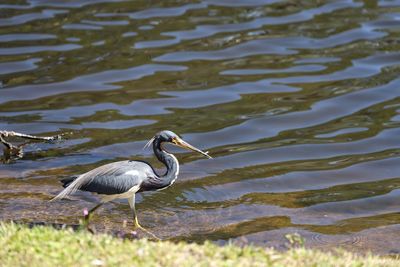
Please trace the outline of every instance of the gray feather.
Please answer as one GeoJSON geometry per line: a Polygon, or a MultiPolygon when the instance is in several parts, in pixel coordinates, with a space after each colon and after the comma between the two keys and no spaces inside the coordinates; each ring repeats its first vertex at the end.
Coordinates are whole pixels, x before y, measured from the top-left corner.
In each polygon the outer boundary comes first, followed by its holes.
{"type": "Polygon", "coordinates": [[[140,185],[147,177],[158,177],[151,166],[144,162],[138,161],[120,161],[101,166],[81,175],[73,181],[61,192],[51,200],[61,199],[73,193],[79,189],[86,191],[94,192],[107,195],[124,193],[130,190],[132,187],[140,185]]]}

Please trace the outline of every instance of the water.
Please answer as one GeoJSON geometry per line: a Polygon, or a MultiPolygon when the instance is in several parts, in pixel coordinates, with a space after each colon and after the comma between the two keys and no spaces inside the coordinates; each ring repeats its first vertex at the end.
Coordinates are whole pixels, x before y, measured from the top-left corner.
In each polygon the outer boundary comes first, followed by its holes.
{"type": "MultiPolygon", "coordinates": [[[[169,147],[181,161],[181,173],[177,182],[165,191],[142,194],[137,198],[140,222],[163,239],[195,241],[212,240],[220,244],[230,241],[285,248],[288,243],[284,235],[297,232],[304,237],[306,246],[327,249],[339,246],[355,251],[371,250],[380,254],[398,253],[400,233],[400,42],[400,1],[240,1],[230,0],[180,1],[38,0],[10,1],[0,3],[0,129],[43,135],[69,133],[66,141],[54,144],[34,143],[25,146],[25,158],[0,166],[0,219],[33,222],[77,224],[84,208],[93,206],[98,199],[90,193],[79,193],[70,200],[47,202],[61,190],[59,179],[82,173],[102,164],[123,159],[145,159],[161,169],[162,165],[143,146],[158,130],[169,129],[181,134],[184,139],[213,155],[215,159],[210,161],[200,155],[169,147]]],[[[115,231],[122,228],[123,221],[132,219],[127,201],[118,201],[105,205],[93,220],[93,225],[102,231],[115,231]]]]}

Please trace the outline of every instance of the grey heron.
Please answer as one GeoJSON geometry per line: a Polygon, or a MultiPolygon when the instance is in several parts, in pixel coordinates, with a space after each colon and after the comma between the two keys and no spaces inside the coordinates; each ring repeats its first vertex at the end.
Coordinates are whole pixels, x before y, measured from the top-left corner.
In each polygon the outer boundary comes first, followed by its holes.
{"type": "Polygon", "coordinates": [[[115,162],[100,166],[75,178],[69,178],[62,180],[65,189],[51,200],[55,200],[64,198],[78,190],[94,192],[100,195],[101,199],[100,203],[90,210],[85,216],[85,221],[87,225],[91,214],[103,204],[115,199],[128,199],[129,204],[133,214],[135,227],[141,229],[155,237],[152,233],[147,230],[140,225],[137,216],[135,206],[135,194],[139,192],[161,190],[171,186],[178,177],[179,169],[179,162],[175,156],[164,149],[163,144],[168,143],[197,152],[209,158],[211,158],[207,153],[189,144],[183,140],[176,134],[171,131],[165,130],[156,134],[144,147],[152,145],[154,153],[158,159],[166,166],[166,171],[163,175],[159,175],[148,162],[129,160],[115,162]]]}

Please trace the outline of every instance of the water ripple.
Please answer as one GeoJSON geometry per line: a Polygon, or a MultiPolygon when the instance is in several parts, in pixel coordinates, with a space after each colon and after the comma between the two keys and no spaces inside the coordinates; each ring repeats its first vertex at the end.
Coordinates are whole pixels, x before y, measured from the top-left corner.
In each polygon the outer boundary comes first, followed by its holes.
{"type": "MultiPolygon", "coordinates": [[[[164,168],[143,145],[157,132],[164,129],[176,131],[187,141],[209,152],[214,160],[171,146],[166,147],[180,160],[180,177],[173,186],[163,191],[139,194],[137,198],[141,223],[166,239],[193,241],[212,240],[218,243],[244,240],[265,246],[286,247],[285,235],[298,231],[310,246],[329,248],[341,246],[351,250],[385,253],[400,245],[394,233],[399,227],[399,208],[396,201],[400,193],[399,162],[400,111],[399,46],[399,1],[374,1],[286,2],[271,0],[204,0],[191,3],[176,1],[149,1],[89,0],[56,1],[52,0],[29,0],[22,3],[0,3],[3,16],[0,20],[0,129],[43,135],[67,133],[66,141],[54,143],[27,143],[23,158],[0,165],[0,220],[18,220],[30,223],[40,222],[76,224],[80,210],[95,204],[97,197],[87,192],[76,193],[72,206],[61,201],[48,204],[48,200],[61,190],[59,179],[80,174],[108,162],[129,159],[149,160],[161,174],[164,168]]],[[[129,204],[124,200],[106,204],[93,221],[97,228],[106,231],[118,230],[123,220],[129,220],[129,204]]]]}

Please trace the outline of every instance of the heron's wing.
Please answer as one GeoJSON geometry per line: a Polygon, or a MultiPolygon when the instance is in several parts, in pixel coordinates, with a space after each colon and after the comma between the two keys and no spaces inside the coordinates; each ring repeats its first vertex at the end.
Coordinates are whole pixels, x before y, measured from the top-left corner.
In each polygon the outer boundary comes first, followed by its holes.
{"type": "Polygon", "coordinates": [[[140,185],[145,178],[157,176],[154,171],[148,163],[137,161],[120,161],[101,166],[81,175],[66,187],[63,191],[58,194],[53,200],[61,199],[75,192],[76,190],[81,189],[87,191],[103,194],[120,194],[129,191],[132,187],[140,185]]]}

